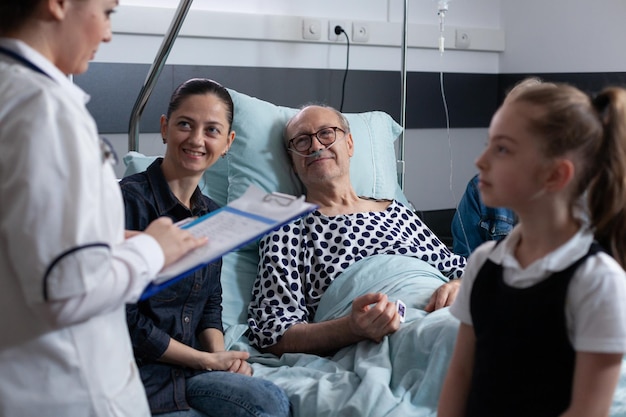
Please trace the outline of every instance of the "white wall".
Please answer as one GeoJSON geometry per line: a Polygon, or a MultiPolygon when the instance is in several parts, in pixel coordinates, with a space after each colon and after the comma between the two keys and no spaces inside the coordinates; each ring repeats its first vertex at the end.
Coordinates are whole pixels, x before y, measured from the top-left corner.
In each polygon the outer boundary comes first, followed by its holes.
{"type": "Polygon", "coordinates": [[[603,0],[599,1],[577,0],[538,0],[508,1],[501,1],[502,15],[502,24],[506,34],[506,50],[501,56],[500,73],[562,72],[618,72],[626,70],[626,55],[623,51],[626,37],[626,26],[624,22],[626,15],[626,2],[622,0],[603,0]]]}
{"type": "Polygon", "coordinates": [[[486,129],[453,129],[449,133],[442,129],[412,129],[407,132],[406,150],[411,162],[407,162],[405,171],[407,188],[407,196],[416,208],[420,210],[429,210],[451,208],[456,206],[465,189],[467,182],[476,172],[473,162],[483,148],[486,137],[486,129]]]}
{"type": "MultiPolygon", "coordinates": [[[[504,0],[450,0],[445,22],[447,27],[465,27],[503,30],[505,35],[504,53],[447,49],[443,56],[434,48],[409,48],[406,67],[410,71],[430,71],[484,73],[582,72],[624,71],[626,67],[626,54],[622,53],[626,30],[623,20],[626,15],[626,2],[622,0],[603,0],[599,2],[584,0],[504,0]]],[[[407,130],[405,151],[406,169],[405,192],[420,210],[452,207],[464,188],[465,182],[475,171],[473,161],[482,149],[487,129],[451,129],[449,137],[445,130],[407,130]],[[450,184],[450,155],[452,155],[452,188],[450,184]]],[[[188,64],[342,69],[345,64],[345,49],[343,45],[254,40],[188,37],[180,35],[167,62],[188,64]],[[211,51],[203,54],[196,51],[211,51]]],[[[292,0],[194,0],[190,14],[208,11],[216,12],[214,21],[207,20],[205,25],[218,25],[219,13],[246,13],[261,17],[265,15],[312,17],[323,19],[346,19],[398,24],[402,21],[404,0],[318,0],[313,2],[292,0]]],[[[97,56],[99,62],[151,63],[161,43],[162,35],[150,35],[115,33],[113,42],[103,46],[97,56]]],[[[401,53],[399,46],[361,46],[352,44],[351,53],[351,69],[400,71],[401,53]]],[[[409,23],[419,25],[438,25],[437,0],[410,0],[408,13],[409,23]]],[[[178,0],[123,0],[118,14],[113,16],[114,28],[117,20],[123,19],[125,7],[139,6],[163,7],[173,16],[178,0]]],[[[151,138],[143,140],[145,152],[157,151],[161,146],[151,138]]],[[[125,135],[113,135],[121,154],[127,149],[125,135]]],[[[138,26],[147,24],[138,20],[138,26]]]]}
{"type": "MultiPolygon", "coordinates": [[[[245,32],[252,30],[244,25],[238,26],[237,15],[245,23],[250,15],[261,19],[265,16],[315,17],[327,25],[329,18],[348,22],[364,21],[379,25],[372,28],[371,37],[377,40],[367,44],[351,43],[350,65],[352,69],[396,71],[401,69],[402,20],[404,0],[319,0],[315,2],[284,0],[242,0],[234,2],[225,2],[213,0],[195,0],[168,59],[168,63],[178,64],[254,66],[269,67],[343,69],[345,65],[345,44],[337,44],[304,42],[298,37],[293,38],[298,42],[268,41],[257,37],[252,40],[245,39],[245,32]],[[211,27],[224,28],[212,34],[211,27]],[[222,25],[224,18],[229,20],[227,26],[222,25]],[[396,45],[382,46],[390,44],[394,37],[396,45]],[[197,35],[203,31],[209,36],[197,35]]],[[[437,49],[439,21],[437,13],[437,2],[433,0],[421,0],[409,2],[408,20],[422,36],[431,36],[429,48],[410,48],[407,58],[407,70],[412,71],[430,71],[498,73],[499,55],[493,52],[454,50],[454,27],[499,31],[499,0],[476,0],[471,3],[465,0],[451,0],[445,20],[446,53],[442,57],[437,49]]],[[[162,41],[162,36],[175,13],[178,1],[174,0],[125,0],[113,18],[113,41],[102,46],[96,57],[96,62],[118,62],[151,63],[162,41]]],[[[272,39],[271,33],[282,32],[276,28],[267,28],[267,38],[272,39]]],[[[494,37],[498,33],[486,32],[494,37]]],[[[416,35],[409,30],[409,36],[416,35]]]]}
{"type": "MultiPolygon", "coordinates": [[[[384,43],[397,34],[397,45],[388,46],[351,44],[349,68],[367,70],[401,71],[401,49],[404,0],[319,0],[312,2],[289,0],[241,0],[228,2],[221,0],[195,0],[168,59],[168,64],[340,69],[345,68],[345,45],[322,43],[188,36],[184,33],[193,24],[209,28],[221,24],[220,18],[233,17],[223,13],[240,13],[253,14],[261,18],[266,15],[308,17],[357,21],[379,22],[385,33],[384,43]],[[203,16],[201,23],[193,20],[199,15],[203,16]]],[[[452,129],[449,133],[444,130],[408,130],[406,134],[405,151],[406,170],[405,189],[408,198],[421,210],[439,209],[454,207],[456,202],[452,195],[461,196],[466,182],[474,174],[473,160],[483,148],[485,129],[452,129]],[[451,171],[450,154],[454,157],[451,171]]],[[[482,73],[499,73],[500,53],[491,51],[454,50],[454,27],[493,30],[500,30],[500,0],[450,0],[445,20],[446,38],[446,49],[443,55],[436,49],[439,23],[436,0],[411,0],[408,9],[408,21],[426,35],[433,33],[431,48],[409,48],[406,60],[407,71],[482,73]]],[[[163,36],[178,4],[178,0],[124,0],[113,18],[113,41],[101,47],[95,62],[152,63],[161,44],[163,36]],[[150,19],[130,16],[137,6],[147,6],[145,16],[158,16],[158,33],[151,35],[150,19]],[[129,25],[137,25],[132,31],[127,30],[129,25]]],[[[147,154],[157,152],[163,147],[151,136],[141,135],[139,150],[147,154]]],[[[115,145],[119,155],[124,155],[128,149],[126,135],[113,135],[104,133],[115,145]]],[[[125,167],[119,166],[116,173],[121,176],[125,167]]]]}

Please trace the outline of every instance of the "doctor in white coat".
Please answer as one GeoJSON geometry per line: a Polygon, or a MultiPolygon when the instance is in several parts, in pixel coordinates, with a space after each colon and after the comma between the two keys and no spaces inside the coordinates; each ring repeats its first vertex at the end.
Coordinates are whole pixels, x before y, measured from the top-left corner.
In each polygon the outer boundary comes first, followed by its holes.
{"type": "Polygon", "coordinates": [[[125,233],[122,197],[109,160],[109,152],[97,135],[96,126],[85,106],[87,95],[69,81],[67,75],[85,72],[100,43],[111,39],[110,17],[118,0],[3,0],[0,4],[0,415],[8,417],[31,416],[69,417],[112,416],[150,416],[144,391],[134,361],[126,324],[125,303],[136,301],[145,287],[160,269],[205,242],[194,238],[165,219],[157,219],[142,234],[125,233]]]}

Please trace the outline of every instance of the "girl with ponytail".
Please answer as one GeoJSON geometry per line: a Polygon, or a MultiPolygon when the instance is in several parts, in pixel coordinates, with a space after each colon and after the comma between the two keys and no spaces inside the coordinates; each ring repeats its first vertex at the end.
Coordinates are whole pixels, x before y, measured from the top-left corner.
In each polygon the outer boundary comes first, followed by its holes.
{"type": "Polygon", "coordinates": [[[479,247],[469,259],[458,296],[450,310],[461,322],[455,349],[439,404],[439,417],[464,416],[608,416],[626,346],[626,237],[626,89],[608,87],[594,99],[572,86],[557,84],[537,84],[508,97],[491,120],[487,147],[476,162],[480,176],[479,186],[482,199],[488,206],[507,207],[515,211],[520,222],[501,243],[488,242],[479,247]]]}

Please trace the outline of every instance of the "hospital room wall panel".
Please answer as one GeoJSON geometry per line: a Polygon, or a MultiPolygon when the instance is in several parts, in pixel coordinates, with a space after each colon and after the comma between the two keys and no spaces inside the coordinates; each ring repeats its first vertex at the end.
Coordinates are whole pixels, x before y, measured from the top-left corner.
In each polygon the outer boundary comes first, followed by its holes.
{"type": "MultiPolygon", "coordinates": [[[[473,161],[483,148],[491,115],[512,83],[528,75],[538,75],[550,81],[567,81],[593,92],[608,84],[625,84],[626,55],[619,53],[626,29],[621,20],[626,12],[623,0],[603,0],[601,14],[595,13],[597,3],[565,0],[512,2],[496,0],[452,1],[445,20],[448,26],[481,27],[504,30],[506,44],[503,52],[449,49],[442,54],[434,48],[409,48],[405,59],[408,72],[405,147],[405,193],[420,211],[454,208],[468,180],[476,171],[473,161]],[[451,129],[447,131],[440,81],[441,73],[451,129]]],[[[175,42],[164,71],[141,119],[140,152],[153,153],[162,148],[155,132],[160,114],[172,88],[185,77],[195,74],[212,77],[235,89],[281,105],[292,106],[318,100],[338,107],[347,53],[346,44],[294,42],[180,36],[175,42]]],[[[111,43],[103,45],[89,71],[75,79],[94,97],[90,105],[103,134],[114,139],[119,154],[127,151],[126,135],[130,109],[162,40],[162,36],[116,32],[111,43]]],[[[397,47],[353,44],[350,48],[350,70],[346,87],[345,111],[384,110],[399,121],[401,50],[397,47]]],[[[366,0],[295,2],[291,0],[222,2],[195,0],[193,7],[221,12],[286,15],[373,21],[396,24],[402,20],[403,0],[366,0]]],[[[435,0],[411,1],[408,15],[410,24],[436,24],[435,0]]],[[[178,1],[166,0],[159,2],[135,0],[124,1],[123,5],[140,4],[174,8],[178,1]]]]}
{"type": "MultiPolygon", "coordinates": [[[[281,15],[318,17],[323,20],[332,18],[378,22],[392,28],[397,35],[394,46],[364,45],[352,42],[349,51],[346,44],[283,42],[264,39],[188,36],[184,25],[168,57],[166,66],[141,118],[139,151],[152,155],[162,149],[159,138],[154,135],[168,95],[177,83],[190,76],[208,76],[242,92],[282,105],[296,107],[308,102],[323,102],[338,107],[341,99],[341,85],[348,58],[350,71],[347,78],[344,110],[350,112],[383,110],[400,122],[401,76],[400,22],[403,18],[403,2],[398,0],[375,0],[296,2],[290,0],[221,2],[195,0],[190,13],[197,9],[216,12],[205,21],[207,26],[219,25],[220,12],[255,14],[262,20],[267,15],[281,15]]],[[[443,71],[452,130],[461,142],[472,143],[472,139],[462,140],[466,129],[485,127],[494,108],[499,58],[498,52],[448,49],[442,55],[436,48],[437,36],[436,32],[430,48],[409,48],[406,56],[408,100],[406,111],[407,137],[412,131],[445,129],[446,123],[439,77],[443,71]],[[470,91],[471,101],[455,93],[457,85],[463,95],[470,91]],[[476,97],[481,97],[480,103],[473,103],[476,97]]],[[[133,99],[139,91],[162,41],[163,35],[142,33],[142,29],[128,31],[116,30],[127,6],[169,7],[171,16],[177,1],[124,1],[113,19],[114,36],[112,42],[102,45],[89,71],[75,80],[93,96],[89,105],[103,134],[113,141],[119,154],[124,155],[128,149],[126,136],[133,99]]],[[[447,29],[456,26],[499,29],[499,0],[477,0],[472,4],[452,2],[446,18],[447,29]]],[[[435,160],[436,150],[418,146],[421,157],[419,172],[422,177],[449,178],[449,162],[435,160]]],[[[437,26],[437,1],[411,1],[408,12],[410,24],[437,26]]],[[[423,209],[453,207],[445,192],[448,179],[442,181],[444,191],[432,195],[423,209]]],[[[422,178],[406,178],[405,189],[410,198],[416,200],[422,187],[417,182],[422,178]]],[[[145,19],[129,19],[130,25],[147,26],[145,19]]],[[[413,162],[413,146],[405,154],[407,165],[413,162]]],[[[458,187],[464,186],[465,178],[458,176],[458,187]]],[[[123,172],[121,164],[116,170],[119,177],[123,172]]],[[[165,21],[157,30],[165,31],[165,21]]]]}
{"type": "MultiPolygon", "coordinates": [[[[153,91],[140,120],[139,151],[149,155],[162,154],[163,149],[158,132],[160,115],[165,111],[169,95],[175,86],[187,78],[200,76],[211,77],[236,90],[280,105],[295,107],[311,102],[326,103],[339,108],[344,70],[198,66],[192,65],[166,65],[153,91]]],[[[406,116],[406,149],[407,171],[405,191],[409,199],[415,202],[418,209],[425,210],[455,207],[449,194],[450,167],[444,103],[440,91],[440,74],[429,72],[409,72],[408,77],[409,97],[406,116]],[[431,191],[438,188],[444,191],[437,193],[431,191]]],[[[120,156],[128,151],[128,127],[133,104],[149,69],[149,64],[103,63],[91,63],[89,71],[75,78],[75,82],[93,96],[88,106],[104,136],[111,140],[120,156]]],[[[461,155],[468,155],[467,146],[474,147],[470,152],[477,153],[483,144],[474,140],[474,129],[485,129],[495,108],[498,76],[493,74],[444,73],[443,77],[451,129],[450,134],[454,141],[453,149],[463,149],[461,155]]],[[[396,121],[400,121],[400,74],[396,71],[369,71],[360,70],[348,72],[344,112],[379,110],[389,113],[396,121]]],[[[463,187],[469,168],[454,173],[455,188],[463,187]]],[[[117,176],[123,175],[124,167],[121,163],[116,167],[117,176]]]]}
{"type": "MultiPolygon", "coordinates": [[[[165,109],[172,90],[181,82],[192,77],[207,77],[212,78],[233,89],[279,105],[297,107],[309,103],[323,103],[339,108],[342,96],[344,71],[336,70],[199,66],[166,64],[141,117],[140,132],[157,132],[159,128],[159,116],[165,109]]],[[[88,72],[75,77],[75,82],[93,97],[87,105],[103,133],[127,133],[132,108],[149,68],[148,64],[92,63],[88,72]]],[[[442,76],[451,127],[486,127],[497,104],[498,76],[493,74],[446,73],[442,76]]],[[[347,73],[344,106],[344,112],[359,112],[377,110],[389,113],[396,121],[400,121],[400,73],[391,71],[354,71],[347,73]]],[[[441,93],[440,74],[425,72],[410,72],[407,77],[408,93],[406,116],[406,127],[410,129],[431,128],[445,128],[447,124],[444,103],[441,93]]]]}
{"type": "MultiPolygon", "coordinates": [[[[468,180],[476,171],[474,161],[484,146],[490,119],[507,90],[517,81],[529,74],[485,74],[443,73],[443,84],[450,127],[448,133],[443,97],[441,93],[441,74],[429,72],[409,72],[408,77],[405,147],[405,193],[418,210],[433,210],[454,208],[468,180]]],[[[343,71],[336,70],[166,65],[141,118],[139,151],[148,154],[162,154],[159,138],[152,137],[158,132],[160,115],[165,111],[169,95],[177,84],[190,77],[201,76],[211,77],[238,91],[281,105],[295,107],[311,102],[326,103],[339,108],[343,71]]],[[[89,71],[83,75],[75,77],[75,82],[93,96],[88,106],[94,116],[103,135],[114,142],[118,155],[124,155],[128,150],[127,134],[131,109],[150,65],[145,64],[93,63],[89,71]]],[[[347,113],[375,110],[386,111],[399,122],[399,73],[388,71],[351,71],[348,75],[344,108],[347,113]]],[[[611,84],[626,84],[626,73],[536,73],[546,80],[569,82],[591,92],[611,84]]],[[[124,168],[122,164],[115,170],[119,177],[123,174],[124,168]]]]}

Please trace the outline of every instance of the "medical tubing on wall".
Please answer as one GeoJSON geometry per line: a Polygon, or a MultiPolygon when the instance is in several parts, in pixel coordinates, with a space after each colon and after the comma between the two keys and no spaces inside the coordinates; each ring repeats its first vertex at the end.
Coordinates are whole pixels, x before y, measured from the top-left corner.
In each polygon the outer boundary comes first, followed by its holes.
{"type": "MultiPolygon", "coordinates": [[[[440,32],[439,42],[440,58],[440,89],[445,117],[446,123],[446,131],[448,143],[450,165],[449,188],[454,206],[458,211],[458,204],[459,202],[454,191],[453,182],[453,174],[454,170],[450,124],[450,119],[444,85],[444,62],[443,58],[444,52],[444,24],[445,14],[448,10],[448,4],[447,0],[439,0],[438,3],[439,28],[440,32]]],[[[459,222],[467,248],[469,248],[469,244],[463,221],[459,215],[459,222]]]]}
{"type": "Polygon", "coordinates": [[[403,32],[401,50],[401,95],[400,124],[402,128],[398,141],[398,157],[397,161],[398,181],[399,187],[403,192],[405,189],[405,164],[404,160],[405,156],[406,118],[407,84],[407,64],[408,34],[408,0],[405,0],[404,4],[403,19],[403,32]]]}

